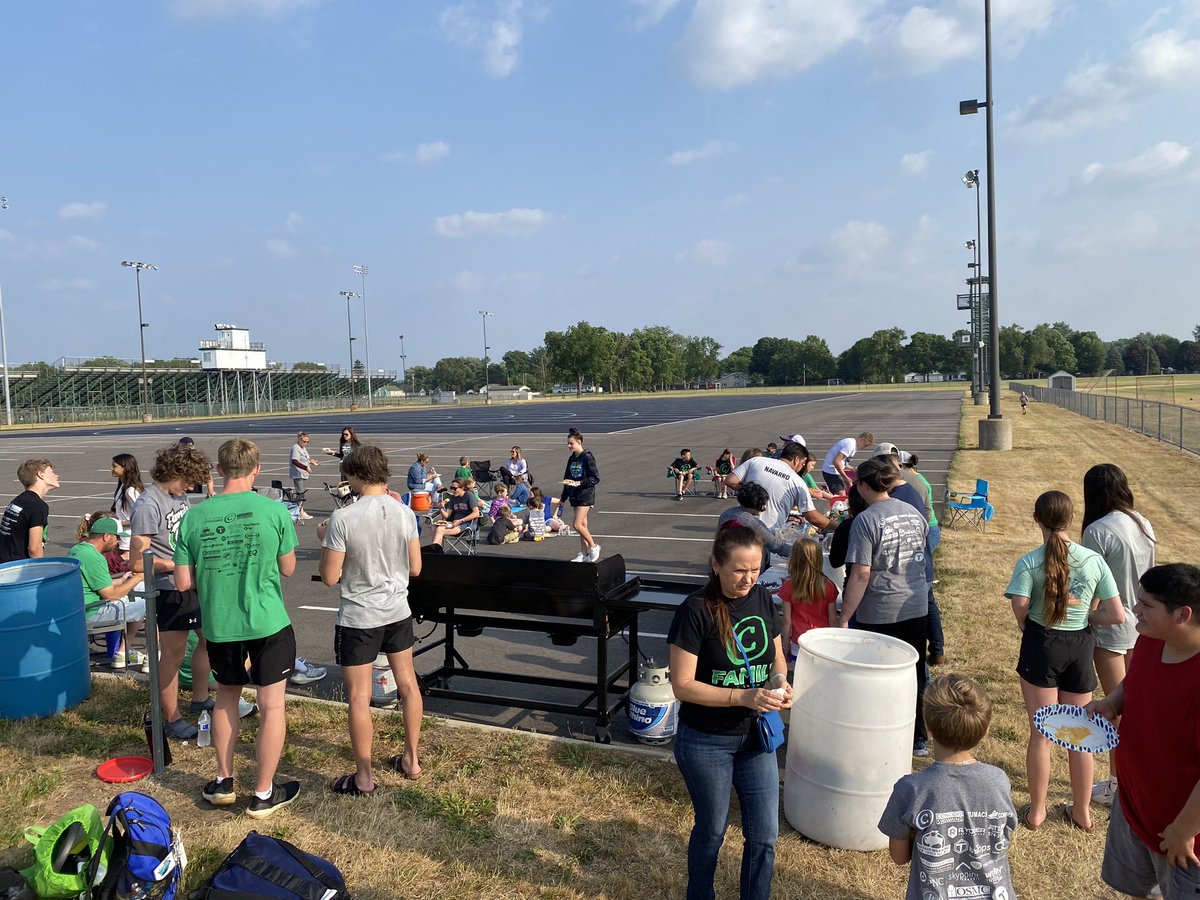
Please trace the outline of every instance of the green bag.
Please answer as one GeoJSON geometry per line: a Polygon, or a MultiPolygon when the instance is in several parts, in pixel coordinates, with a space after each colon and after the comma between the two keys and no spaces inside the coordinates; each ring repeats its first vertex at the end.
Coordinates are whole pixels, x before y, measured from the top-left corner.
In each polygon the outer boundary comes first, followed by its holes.
{"type": "Polygon", "coordinates": [[[100,854],[99,872],[107,871],[109,845],[104,840],[104,829],[98,809],[89,804],[85,804],[70,811],[48,827],[30,826],[25,829],[24,836],[34,847],[35,864],[21,872],[39,898],[76,898],[89,889],[86,873],[94,855],[100,854]]]}

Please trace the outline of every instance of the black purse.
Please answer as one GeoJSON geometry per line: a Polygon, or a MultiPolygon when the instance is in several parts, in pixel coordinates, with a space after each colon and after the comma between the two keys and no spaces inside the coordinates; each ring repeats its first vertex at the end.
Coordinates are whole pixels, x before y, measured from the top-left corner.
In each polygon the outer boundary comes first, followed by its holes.
{"type": "MultiPolygon", "coordinates": [[[[755,714],[754,723],[754,729],[761,747],[765,752],[774,753],[784,742],[784,724],[780,713],[774,709],[769,711],[755,714]]],[[[755,680],[745,649],[734,632],[733,637],[743,659],[751,689],[758,686],[755,680]]]]}

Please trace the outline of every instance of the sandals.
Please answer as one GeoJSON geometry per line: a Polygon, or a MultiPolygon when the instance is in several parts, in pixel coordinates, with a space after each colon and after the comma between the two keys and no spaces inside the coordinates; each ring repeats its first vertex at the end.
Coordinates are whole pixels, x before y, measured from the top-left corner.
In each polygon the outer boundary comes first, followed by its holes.
{"type": "Polygon", "coordinates": [[[409,780],[417,780],[421,778],[423,772],[419,771],[413,775],[404,765],[403,753],[390,757],[387,762],[388,767],[400,774],[405,778],[409,780]]]}
{"type": "Polygon", "coordinates": [[[370,796],[376,793],[379,785],[375,785],[370,791],[365,791],[358,787],[355,780],[355,774],[351,773],[337,778],[331,783],[331,788],[332,792],[339,795],[356,797],[365,796],[370,796]]]}
{"type": "Polygon", "coordinates": [[[1018,817],[1021,825],[1025,828],[1031,831],[1037,831],[1041,824],[1035,825],[1029,821],[1029,814],[1031,811],[1031,804],[1025,804],[1018,810],[1018,817]]]}
{"type": "Polygon", "coordinates": [[[1064,806],[1059,809],[1059,817],[1067,824],[1071,827],[1082,831],[1089,834],[1093,831],[1094,825],[1085,826],[1079,822],[1074,818],[1071,806],[1064,806]]]}

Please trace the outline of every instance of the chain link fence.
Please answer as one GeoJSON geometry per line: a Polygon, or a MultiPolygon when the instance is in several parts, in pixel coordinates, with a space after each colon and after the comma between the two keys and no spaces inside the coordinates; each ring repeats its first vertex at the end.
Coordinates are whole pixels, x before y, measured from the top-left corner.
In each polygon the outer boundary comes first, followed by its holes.
{"type": "Polygon", "coordinates": [[[1200,455],[1200,410],[1178,405],[1126,397],[1049,388],[1017,382],[1010,382],[1010,389],[1016,392],[1024,391],[1035,401],[1049,403],[1095,420],[1109,422],[1200,455]]]}

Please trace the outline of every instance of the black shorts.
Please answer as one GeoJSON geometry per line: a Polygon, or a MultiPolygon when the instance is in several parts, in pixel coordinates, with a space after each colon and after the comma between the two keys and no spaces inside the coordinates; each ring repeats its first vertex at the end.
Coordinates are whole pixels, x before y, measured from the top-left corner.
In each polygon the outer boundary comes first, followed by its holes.
{"type": "Polygon", "coordinates": [[[405,619],[380,627],[365,629],[335,626],[335,661],[340,667],[372,664],[380,653],[388,654],[410,650],[414,645],[413,619],[411,615],[405,619]]]}
{"type": "Polygon", "coordinates": [[[293,674],[296,654],[296,643],[293,628],[289,625],[274,634],[264,638],[243,641],[215,642],[210,640],[208,644],[209,658],[213,674],[218,684],[242,686],[249,684],[267,686],[287,679],[293,674]],[[249,670],[245,667],[249,660],[249,670]]]}
{"type": "Polygon", "coordinates": [[[844,479],[836,473],[822,472],[823,479],[829,491],[836,495],[840,495],[844,493],[846,486],[844,479]]]}
{"type": "Polygon", "coordinates": [[[569,494],[568,499],[572,507],[576,508],[581,507],[590,507],[594,506],[595,498],[595,488],[589,487],[584,489],[580,489],[569,494]]]}
{"type": "Polygon", "coordinates": [[[175,632],[201,629],[201,616],[197,592],[193,590],[182,591],[170,590],[160,590],[156,600],[156,621],[159,631],[175,632]]]}
{"type": "Polygon", "coordinates": [[[1026,682],[1038,687],[1055,688],[1071,693],[1084,694],[1093,692],[1097,685],[1093,659],[1095,641],[1090,629],[1071,631],[1047,629],[1027,617],[1016,671],[1026,682]]]}

